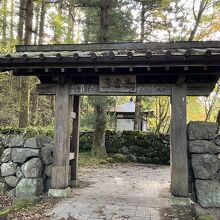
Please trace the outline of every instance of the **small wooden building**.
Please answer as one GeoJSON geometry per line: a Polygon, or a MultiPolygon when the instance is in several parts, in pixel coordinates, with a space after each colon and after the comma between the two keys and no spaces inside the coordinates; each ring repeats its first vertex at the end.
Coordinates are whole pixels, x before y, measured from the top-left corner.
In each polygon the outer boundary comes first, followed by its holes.
{"type": "Polygon", "coordinates": [[[169,42],[133,43],[66,45],[47,45],[17,46],[15,54],[0,55],[0,71],[12,71],[15,76],[37,76],[41,83],[37,88],[39,95],[56,95],[54,147],[52,173],[51,190],[64,190],[73,182],[78,180],[78,163],[79,141],[80,96],[86,95],[139,96],[170,96],[171,104],[171,190],[172,196],[183,197],[188,197],[189,193],[189,186],[187,142],[186,96],[208,96],[213,90],[220,75],[220,42],[169,42]],[[73,120],[72,144],[70,147],[70,129],[71,115],[73,120]],[[75,111],[75,115],[70,113],[75,111]]]}
{"type": "MultiPolygon", "coordinates": [[[[129,102],[124,103],[113,108],[108,111],[108,114],[115,118],[115,121],[113,127],[117,130],[121,131],[126,130],[134,130],[134,126],[135,110],[135,103],[132,98],[131,98],[129,102]]],[[[145,111],[142,110],[140,116],[141,114],[141,131],[147,131],[148,129],[148,117],[150,117],[153,115],[153,111],[143,110],[145,111]]]]}

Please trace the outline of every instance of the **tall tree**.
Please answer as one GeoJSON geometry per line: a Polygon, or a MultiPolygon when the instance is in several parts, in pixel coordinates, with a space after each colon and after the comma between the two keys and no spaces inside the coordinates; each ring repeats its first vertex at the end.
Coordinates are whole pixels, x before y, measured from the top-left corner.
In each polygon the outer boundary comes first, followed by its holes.
{"type": "MultiPolygon", "coordinates": [[[[140,12],[140,27],[141,31],[140,36],[140,42],[144,43],[146,32],[145,28],[146,20],[146,13],[149,11],[154,10],[160,6],[161,2],[161,0],[133,0],[137,3],[140,4],[141,7],[140,12]]],[[[141,111],[142,107],[142,97],[140,96],[136,96],[135,107],[135,111],[134,126],[134,130],[141,130],[142,115],[141,111]]]]}
{"type": "Polygon", "coordinates": [[[3,0],[3,15],[2,30],[2,36],[3,34],[2,41],[3,45],[6,46],[7,38],[7,15],[8,11],[7,13],[8,9],[7,6],[8,2],[7,0],[3,0]]]}
{"type": "Polygon", "coordinates": [[[25,14],[26,0],[22,0],[24,1],[20,1],[19,10],[19,14],[18,29],[18,43],[21,44],[23,43],[24,27],[25,14]]]}
{"type": "Polygon", "coordinates": [[[193,0],[193,16],[195,20],[195,23],[190,33],[189,40],[189,41],[193,41],[195,37],[198,30],[200,24],[202,20],[202,17],[205,11],[214,5],[216,1],[210,0],[200,0],[199,4],[199,8],[197,12],[196,11],[196,6],[195,6],[197,1],[195,0],[193,0]]]}
{"type": "Polygon", "coordinates": [[[44,0],[42,0],[41,5],[40,17],[39,32],[39,37],[38,44],[43,44],[44,34],[45,21],[46,11],[46,4],[44,0]]]}
{"type": "MultiPolygon", "coordinates": [[[[135,111],[134,126],[134,130],[141,130],[141,123],[142,121],[141,116],[142,118],[141,113],[141,96],[136,96],[135,107],[135,111]]],[[[140,42],[144,43],[145,31],[145,23],[146,7],[146,2],[142,1],[140,2],[141,6],[141,27],[140,42]]]]}
{"type": "MultiPolygon", "coordinates": [[[[30,95],[29,82],[29,78],[27,77],[21,77],[21,87],[20,92],[21,90],[20,105],[19,123],[19,127],[21,128],[25,128],[28,126],[29,120],[29,111],[30,95]]],[[[31,44],[32,40],[33,24],[34,4],[33,0],[26,0],[25,9],[25,23],[24,21],[25,27],[25,31],[24,44],[27,45],[31,44]]]]}
{"type": "MultiPolygon", "coordinates": [[[[107,97],[102,96],[100,97],[94,97],[94,110],[95,118],[94,131],[93,142],[92,153],[94,156],[103,157],[107,156],[107,154],[105,146],[105,133],[107,120],[106,117],[106,112],[105,112],[107,101],[107,97]]],[[[112,0],[100,0],[100,28],[99,32],[100,34],[98,37],[100,43],[104,43],[108,42],[108,38],[109,18],[109,11],[112,6],[112,0]]]]}
{"type": "MultiPolygon", "coordinates": [[[[124,12],[121,8],[125,5],[125,1],[107,0],[100,0],[98,1],[88,2],[93,4],[92,8],[85,8],[86,15],[86,19],[84,32],[85,42],[96,42],[103,43],[115,41],[122,41],[127,39],[131,36],[134,37],[134,30],[131,26],[132,20],[132,16],[131,12],[129,8],[125,8],[124,12]]],[[[107,155],[105,147],[105,132],[107,121],[106,113],[107,107],[113,102],[112,97],[90,97],[89,100],[94,107],[94,134],[93,143],[92,154],[96,156],[103,157],[107,155]]]]}

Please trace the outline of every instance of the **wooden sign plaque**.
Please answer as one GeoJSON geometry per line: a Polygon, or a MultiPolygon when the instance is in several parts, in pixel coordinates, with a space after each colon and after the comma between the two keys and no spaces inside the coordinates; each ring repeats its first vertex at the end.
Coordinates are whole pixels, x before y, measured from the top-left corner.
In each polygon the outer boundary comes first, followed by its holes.
{"type": "Polygon", "coordinates": [[[135,93],[136,91],[136,76],[132,75],[109,75],[104,76],[99,76],[99,82],[100,92],[111,93],[109,92],[124,93],[124,92],[135,93]]]}

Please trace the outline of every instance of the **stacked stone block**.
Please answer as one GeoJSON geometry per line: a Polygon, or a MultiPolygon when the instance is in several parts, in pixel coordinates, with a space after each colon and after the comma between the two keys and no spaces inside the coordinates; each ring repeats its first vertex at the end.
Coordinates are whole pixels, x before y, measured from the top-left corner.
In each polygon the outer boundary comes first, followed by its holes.
{"type": "Polygon", "coordinates": [[[50,187],[51,172],[52,166],[52,158],[53,144],[52,139],[46,136],[38,136],[34,138],[26,139],[24,135],[11,135],[9,136],[1,136],[0,140],[2,152],[0,159],[0,195],[7,194],[12,197],[32,197],[40,195],[50,187]]]}
{"type": "Polygon", "coordinates": [[[216,123],[204,122],[190,122],[188,126],[188,147],[190,154],[192,168],[194,176],[194,183],[196,195],[197,200],[201,206],[205,208],[212,207],[220,207],[220,136],[217,134],[218,126],[216,123]]]}

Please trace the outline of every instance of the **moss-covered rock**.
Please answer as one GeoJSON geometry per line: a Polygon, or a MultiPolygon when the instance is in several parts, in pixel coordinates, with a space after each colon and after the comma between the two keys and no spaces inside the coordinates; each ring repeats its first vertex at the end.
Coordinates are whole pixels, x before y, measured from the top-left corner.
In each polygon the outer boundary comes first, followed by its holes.
{"type": "Polygon", "coordinates": [[[123,163],[128,162],[128,160],[126,156],[122,154],[118,154],[120,153],[113,155],[112,157],[115,162],[123,163]]]}
{"type": "Polygon", "coordinates": [[[131,154],[127,155],[128,162],[129,161],[135,163],[137,163],[137,159],[135,155],[131,154]]]}
{"type": "MultiPolygon", "coordinates": [[[[126,131],[120,132],[122,131],[107,130],[106,133],[106,144],[105,142],[107,153],[110,155],[119,153],[127,156],[132,155],[134,156],[129,159],[133,162],[148,163],[164,164],[168,164],[170,159],[170,152],[169,135],[157,134],[147,132],[133,131],[126,131]]],[[[91,151],[93,140],[93,132],[89,131],[90,132],[81,132],[80,139],[80,152],[86,152],[91,151]]]]}

